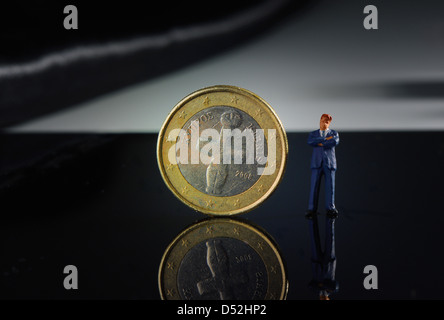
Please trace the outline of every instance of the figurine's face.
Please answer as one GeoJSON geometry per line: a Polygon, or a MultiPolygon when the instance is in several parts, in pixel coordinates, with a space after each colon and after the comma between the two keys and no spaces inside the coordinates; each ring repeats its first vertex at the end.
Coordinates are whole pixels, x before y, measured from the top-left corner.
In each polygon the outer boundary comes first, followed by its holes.
{"type": "Polygon", "coordinates": [[[320,129],[324,131],[324,130],[328,129],[331,122],[332,121],[327,118],[329,117],[322,117],[320,120],[320,129]]]}

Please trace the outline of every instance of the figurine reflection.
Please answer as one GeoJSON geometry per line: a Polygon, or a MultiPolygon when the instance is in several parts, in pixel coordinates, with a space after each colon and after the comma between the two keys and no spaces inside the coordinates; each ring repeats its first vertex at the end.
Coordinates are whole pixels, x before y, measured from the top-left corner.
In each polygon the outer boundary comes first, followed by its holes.
{"type": "Polygon", "coordinates": [[[318,291],[320,300],[329,300],[330,295],[338,290],[338,284],[335,277],[336,269],[335,240],[335,218],[326,216],[325,229],[325,239],[324,250],[322,250],[319,229],[318,218],[315,214],[309,221],[309,226],[311,249],[311,259],[313,279],[310,281],[309,286],[318,291]]]}

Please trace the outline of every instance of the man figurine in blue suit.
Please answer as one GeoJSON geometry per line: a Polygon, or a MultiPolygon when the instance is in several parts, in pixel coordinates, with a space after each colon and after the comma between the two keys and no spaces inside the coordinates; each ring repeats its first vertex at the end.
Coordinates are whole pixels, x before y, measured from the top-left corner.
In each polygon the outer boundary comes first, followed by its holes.
{"type": "Polygon", "coordinates": [[[311,220],[317,211],[317,210],[321,177],[325,175],[325,203],[328,217],[332,218],[336,218],[338,214],[335,204],[334,198],[335,196],[335,173],[337,166],[335,152],[335,147],[339,142],[339,134],[334,130],[328,129],[332,120],[332,116],[328,114],[323,114],[320,119],[320,129],[310,133],[307,141],[309,145],[313,147],[313,150],[311,162],[311,168],[312,172],[311,177],[311,185],[308,210],[305,216],[311,220]]]}

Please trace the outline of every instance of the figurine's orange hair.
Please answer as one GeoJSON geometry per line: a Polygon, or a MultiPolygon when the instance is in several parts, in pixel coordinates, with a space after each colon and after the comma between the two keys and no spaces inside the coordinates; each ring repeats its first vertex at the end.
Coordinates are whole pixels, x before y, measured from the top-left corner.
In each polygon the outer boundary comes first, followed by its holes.
{"type": "Polygon", "coordinates": [[[329,114],[322,114],[321,119],[325,117],[329,120],[327,121],[332,121],[332,116],[329,114]]]}

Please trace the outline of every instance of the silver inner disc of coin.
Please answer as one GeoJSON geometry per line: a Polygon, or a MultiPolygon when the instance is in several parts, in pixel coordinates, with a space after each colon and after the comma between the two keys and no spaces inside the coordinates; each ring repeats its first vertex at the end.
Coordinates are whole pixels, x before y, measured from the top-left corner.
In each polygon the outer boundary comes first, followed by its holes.
{"type": "Polygon", "coordinates": [[[188,157],[190,158],[191,153],[196,151],[200,154],[208,155],[209,162],[205,163],[199,158],[199,164],[192,164],[190,159],[186,165],[180,161],[179,152],[179,144],[176,144],[176,159],[181,173],[184,177],[193,187],[206,194],[214,196],[233,196],[241,193],[249,189],[259,178],[257,168],[264,167],[264,164],[260,164],[258,160],[262,163],[261,155],[267,157],[267,145],[265,137],[257,134],[257,129],[262,129],[252,117],[243,111],[233,107],[225,106],[215,106],[203,110],[190,117],[183,127],[183,139],[188,142],[188,157]],[[229,164],[224,161],[223,152],[224,154],[223,144],[223,129],[238,130],[243,133],[248,129],[251,129],[253,134],[253,143],[250,138],[250,145],[248,146],[246,137],[242,138],[241,147],[235,145],[235,139],[231,138],[230,148],[231,160],[229,164]],[[214,163],[213,149],[210,150],[208,144],[213,142],[210,137],[207,139],[202,137],[202,133],[208,128],[219,134],[218,149],[220,153],[219,163],[214,163]],[[193,127],[193,123],[198,124],[199,138],[193,141],[192,136],[192,132],[197,132],[197,130],[192,131],[193,127]],[[247,163],[247,154],[253,150],[253,163],[247,163]],[[242,164],[234,164],[234,157],[237,155],[242,157],[242,164]],[[258,150],[256,143],[260,139],[262,139],[262,150],[258,150]]]}
{"type": "Polygon", "coordinates": [[[177,281],[179,293],[182,299],[187,300],[261,300],[265,298],[268,288],[268,277],[265,264],[259,255],[254,249],[244,242],[234,238],[222,237],[218,237],[203,241],[190,249],[183,259],[178,270],[177,281]]]}

